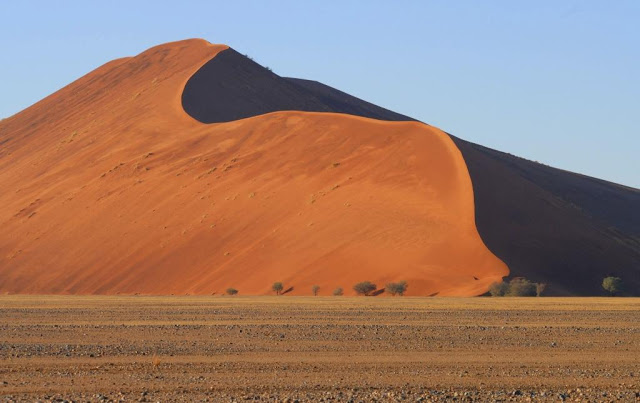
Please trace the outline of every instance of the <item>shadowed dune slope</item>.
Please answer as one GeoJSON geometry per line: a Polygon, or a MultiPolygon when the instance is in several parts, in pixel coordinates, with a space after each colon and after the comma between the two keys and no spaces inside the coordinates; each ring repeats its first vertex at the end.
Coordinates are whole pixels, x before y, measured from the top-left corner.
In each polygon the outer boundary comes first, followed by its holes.
{"type": "Polygon", "coordinates": [[[640,295],[640,191],[608,182],[553,168],[454,138],[465,159],[474,185],[477,228],[487,246],[508,265],[512,276],[522,276],[549,284],[548,293],[556,295],[603,295],[602,280],[607,275],[621,276],[626,285],[626,294],[640,295]]]}
{"type": "Polygon", "coordinates": [[[306,89],[311,92],[326,105],[330,106],[332,111],[383,120],[394,121],[415,121],[415,119],[409,117],[378,106],[316,81],[297,78],[293,78],[285,77],[284,79],[306,89]]]}
{"type": "MultiPolygon", "coordinates": [[[[0,123],[0,224],[0,293],[89,293],[208,294],[235,287],[243,294],[265,294],[274,281],[282,281],[297,294],[311,294],[311,285],[318,284],[325,295],[340,285],[351,295],[351,284],[368,279],[381,286],[388,281],[408,280],[410,295],[479,295],[508,272],[506,266],[485,247],[476,230],[471,180],[461,153],[447,134],[418,122],[388,122],[335,113],[277,112],[224,123],[202,124],[183,111],[185,85],[197,70],[226,52],[227,47],[191,40],[157,46],[135,57],[110,62],[22,112],[0,123]]],[[[238,93],[236,101],[227,99],[235,110],[251,97],[238,93]]]]}
{"type": "Polygon", "coordinates": [[[369,103],[314,81],[281,77],[247,57],[231,49],[227,49],[203,65],[187,82],[182,97],[182,104],[188,114],[203,123],[211,123],[226,122],[273,112],[285,111],[336,112],[384,120],[410,121],[412,119],[369,103]]]}
{"type": "MultiPolygon", "coordinates": [[[[628,294],[640,295],[640,191],[626,187],[550,167],[493,150],[453,137],[465,159],[474,187],[476,218],[478,230],[489,249],[507,264],[513,276],[524,276],[536,281],[548,283],[547,294],[558,295],[602,295],[601,281],[605,276],[614,275],[624,278],[628,294]]],[[[326,110],[392,121],[410,121],[409,117],[381,108],[315,81],[290,78],[281,78],[229,49],[208,63],[192,80],[197,88],[211,88],[202,96],[192,95],[191,103],[202,107],[201,120],[205,122],[232,120],[237,115],[229,115],[212,100],[218,94],[228,94],[231,89],[218,82],[219,77],[233,75],[234,70],[250,71],[270,85],[248,85],[252,76],[246,75],[237,87],[254,89],[235,96],[234,110],[240,110],[247,114],[257,114],[281,109],[326,110]],[[305,101],[288,99],[284,102],[281,95],[273,96],[274,88],[296,89],[296,94],[305,101]]]]}

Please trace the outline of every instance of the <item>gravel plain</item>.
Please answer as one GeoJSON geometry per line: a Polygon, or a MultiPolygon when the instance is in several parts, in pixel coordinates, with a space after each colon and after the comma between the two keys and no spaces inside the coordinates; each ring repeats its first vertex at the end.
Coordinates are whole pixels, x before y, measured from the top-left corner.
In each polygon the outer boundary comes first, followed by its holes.
{"type": "Polygon", "coordinates": [[[18,296],[0,296],[0,400],[9,401],[354,401],[640,401],[640,298],[537,298],[275,297],[18,296]]]}

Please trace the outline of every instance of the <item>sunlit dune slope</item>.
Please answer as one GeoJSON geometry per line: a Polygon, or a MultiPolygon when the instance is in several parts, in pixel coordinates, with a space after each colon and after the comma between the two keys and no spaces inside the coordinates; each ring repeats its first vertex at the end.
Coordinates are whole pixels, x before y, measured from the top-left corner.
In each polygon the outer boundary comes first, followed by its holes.
{"type": "Polygon", "coordinates": [[[349,295],[354,282],[370,279],[381,287],[388,281],[408,280],[410,295],[477,295],[485,292],[490,284],[508,274],[507,267],[485,247],[475,228],[472,184],[463,159],[450,137],[437,129],[415,122],[388,122],[335,113],[277,112],[225,123],[203,124],[190,117],[182,108],[181,95],[188,78],[225,47],[196,40],[161,45],[134,57],[110,62],[35,105],[0,123],[0,224],[0,293],[85,293],[212,294],[234,286],[243,294],[267,294],[273,281],[281,281],[296,294],[310,294],[315,283],[325,295],[341,285],[349,295]]]}
{"type": "MultiPolygon", "coordinates": [[[[523,276],[533,281],[547,284],[544,295],[607,295],[601,284],[604,277],[613,275],[624,279],[623,295],[640,295],[640,213],[640,190],[548,166],[494,150],[451,136],[465,160],[473,184],[477,230],[486,246],[508,266],[510,278],[523,276]]],[[[291,83],[301,87],[333,111],[392,121],[407,121],[413,119],[384,109],[318,82],[286,78],[291,83]]],[[[221,110],[212,110],[206,120],[218,118],[221,110]]],[[[207,64],[223,66],[222,59],[217,57],[207,64]]]]}

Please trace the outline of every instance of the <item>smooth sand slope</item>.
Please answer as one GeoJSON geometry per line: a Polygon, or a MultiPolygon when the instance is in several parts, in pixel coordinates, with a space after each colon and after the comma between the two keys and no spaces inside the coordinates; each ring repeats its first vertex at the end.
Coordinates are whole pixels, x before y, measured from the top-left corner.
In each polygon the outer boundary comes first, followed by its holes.
{"type": "Polygon", "coordinates": [[[484,245],[475,228],[473,192],[465,161],[449,136],[439,130],[416,122],[387,122],[333,113],[277,112],[226,123],[201,124],[182,110],[182,89],[196,71],[226,47],[193,40],[157,46],[137,56],[110,62],[28,109],[0,123],[0,225],[0,293],[87,293],[212,294],[233,286],[245,294],[266,294],[274,281],[283,281],[293,294],[310,294],[310,285],[319,284],[324,295],[341,285],[349,295],[354,282],[370,279],[382,287],[386,281],[408,280],[410,295],[479,295],[509,271],[484,245]]]}

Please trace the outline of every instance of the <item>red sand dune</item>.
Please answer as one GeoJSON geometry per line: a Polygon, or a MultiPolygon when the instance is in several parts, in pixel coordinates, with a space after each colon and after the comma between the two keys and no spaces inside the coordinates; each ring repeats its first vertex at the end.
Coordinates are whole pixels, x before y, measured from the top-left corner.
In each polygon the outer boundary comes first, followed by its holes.
{"type": "Polygon", "coordinates": [[[0,292],[19,293],[102,294],[127,293],[160,294],[212,294],[233,286],[243,294],[267,294],[275,280],[294,287],[292,294],[311,294],[311,285],[320,285],[322,296],[340,285],[348,296],[354,283],[368,279],[383,287],[389,281],[407,280],[410,295],[477,295],[486,292],[490,284],[508,274],[507,267],[486,248],[475,229],[472,185],[464,160],[449,136],[437,129],[417,122],[388,122],[334,113],[278,112],[226,123],[201,124],[183,112],[180,96],[189,77],[226,46],[191,40],[157,46],[135,57],[112,61],[22,112],[0,123],[0,224],[0,292]]]}

